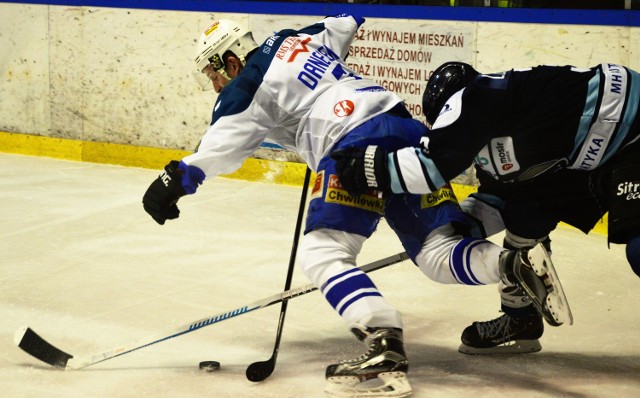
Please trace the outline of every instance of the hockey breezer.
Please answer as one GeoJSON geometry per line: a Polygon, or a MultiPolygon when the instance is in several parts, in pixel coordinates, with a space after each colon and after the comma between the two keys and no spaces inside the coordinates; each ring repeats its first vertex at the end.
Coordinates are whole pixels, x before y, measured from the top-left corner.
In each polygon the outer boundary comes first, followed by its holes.
{"type": "MultiPolygon", "coordinates": [[[[74,356],[52,345],[35,332],[29,327],[21,327],[15,334],[15,343],[24,351],[34,357],[50,365],[60,369],[70,369],[74,370],[84,368],[155,344],[223,321],[241,315],[285,301],[308,293],[318,289],[312,284],[284,291],[231,310],[205,317],[157,334],[98,353],[81,356],[74,356]]],[[[406,253],[399,253],[365,265],[359,268],[365,272],[371,272],[403,261],[409,258],[406,253]]]]}

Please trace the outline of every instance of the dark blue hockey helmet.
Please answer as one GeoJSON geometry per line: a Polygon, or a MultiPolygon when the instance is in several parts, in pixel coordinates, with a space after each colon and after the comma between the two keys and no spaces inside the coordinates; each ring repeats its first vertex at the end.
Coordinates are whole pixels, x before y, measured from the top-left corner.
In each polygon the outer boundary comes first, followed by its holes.
{"type": "Polygon", "coordinates": [[[465,87],[469,81],[479,74],[471,65],[461,62],[446,62],[437,68],[429,79],[422,98],[423,111],[429,124],[433,125],[446,101],[455,93],[465,87]]]}

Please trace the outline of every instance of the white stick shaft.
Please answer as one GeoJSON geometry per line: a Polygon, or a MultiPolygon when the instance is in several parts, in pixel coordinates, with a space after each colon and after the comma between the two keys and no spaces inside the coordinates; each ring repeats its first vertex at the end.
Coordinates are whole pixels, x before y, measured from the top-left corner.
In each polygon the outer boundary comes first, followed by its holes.
{"type": "MultiPolygon", "coordinates": [[[[145,338],[141,339],[98,353],[70,358],[67,363],[65,369],[79,369],[105,361],[181,335],[195,331],[204,327],[218,323],[228,319],[236,317],[258,309],[266,307],[316,290],[317,289],[312,283],[304,286],[288,290],[284,292],[275,294],[268,297],[234,309],[206,317],[145,338]]],[[[365,272],[370,272],[405,260],[409,257],[404,253],[399,253],[365,265],[360,268],[365,272]]]]}

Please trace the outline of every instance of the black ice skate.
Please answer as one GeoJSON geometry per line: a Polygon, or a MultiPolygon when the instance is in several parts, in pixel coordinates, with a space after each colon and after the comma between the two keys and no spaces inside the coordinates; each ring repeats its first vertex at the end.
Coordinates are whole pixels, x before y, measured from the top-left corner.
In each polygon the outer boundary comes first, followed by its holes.
{"type": "Polygon", "coordinates": [[[544,246],[540,243],[530,249],[524,249],[516,251],[505,251],[500,256],[500,270],[505,283],[516,284],[522,288],[548,323],[553,326],[558,326],[566,322],[573,324],[573,317],[563,289],[552,262],[544,246]]]}
{"type": "Polygon", "coordinates": [[[325,390],[330,395],[342,397],[408,397],[412,391],[406,376],[408,369],[408,363],[403,346],[402,330],[395,328],[375,328],[361,329],[355,328],[351,331],[368,346],[367,352],[356,359],[343,361],[337,364],[328,365],[326,372],[327,386],[325,390]]]}
{"type": "Polygon", "coordinates": [[[461,337],[462,343],[458,349],[460,353],[476,355],[531,353],[541,351],[541,346],[539,340],[544,331],[544,323],[541,315],[534,309],[531,314],[518,317],[512,317],[506,314],[493,320],[482,322],[474,322],[464,330],[461,337]]]}

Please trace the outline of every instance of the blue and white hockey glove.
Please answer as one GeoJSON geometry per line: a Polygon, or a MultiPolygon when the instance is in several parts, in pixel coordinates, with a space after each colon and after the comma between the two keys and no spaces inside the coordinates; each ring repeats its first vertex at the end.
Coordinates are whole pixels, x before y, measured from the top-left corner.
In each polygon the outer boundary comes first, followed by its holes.
{"type": "Polygon", "coordinates": [[[166,220],[178,218],[180,212],[176,204],[179,198],[186,194],[182,186],[182,171],[178,168],[179,162],[174,160],[165,166],[163,172],[151,184],[145,193],[142,200],[145,211],[160,225],[164,225],[166,220]]]}
{"type": "Polygon", "coordinates": [[[387,168],[387,151],[375,145],[371,145],[365,148],[357,148],[353,147],[337,151],[331,154],[331,158],[336,161],[336,173],[343,187],[351,194],[356,196],[372,190],[380,191],[385,193],[390,191],[390,179],[389,172],[387,168]]]}

